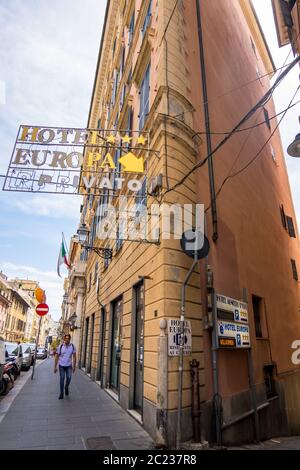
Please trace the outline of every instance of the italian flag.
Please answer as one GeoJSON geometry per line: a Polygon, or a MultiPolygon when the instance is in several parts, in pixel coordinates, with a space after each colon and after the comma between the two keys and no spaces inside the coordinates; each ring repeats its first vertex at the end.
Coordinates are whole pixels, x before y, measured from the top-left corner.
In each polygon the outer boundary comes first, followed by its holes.
{"type": "Polygon", "coordinates": [[[62,241],[59,252],[57,267],[57,273],[59,277],[61,277],[60,272],[60,267],[63,263],[64,264],[70,269],[71,267],[67,259],[67,252],[64,237],[62,233],[62,241]]]}

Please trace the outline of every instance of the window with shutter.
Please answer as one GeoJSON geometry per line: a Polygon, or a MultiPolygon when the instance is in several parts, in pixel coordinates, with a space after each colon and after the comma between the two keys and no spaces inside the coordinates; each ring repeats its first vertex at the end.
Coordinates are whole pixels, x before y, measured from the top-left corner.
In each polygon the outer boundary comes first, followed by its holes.
{"type": "Polygon", "coordinates": [[[269,116],[268,110],[264,107],[263,108],[264,115],[265,121],[265,122],[269,130],[271,130],[271,126],[269,116]]]}
{"type": "Polygon", "coordinates": [[[282,204],[280,207],[281,218],[283,227],[286,229],[287,229],[287,224],[286,217],[284,209],[284,207],[282,204]]]}
{"type": "Polygon", "coordinates": [[[291,237],[296,238],[296,234],[295,231],[292,217],[288,216],[286,216],[287,228],[288,232],[290,236],[291,237]]]}
{"type": "Polygon", "coordinates": [[[149,112],[149,108],[150,88],[150,63],[147,68],[141,85],[140,92],[140,103],[139,124],[139,130],[143,129],[145,122],[146,119],[149,112]]]}
{"type": "Polygon", "coordinates": [[[298,276],[296,262],[294,259],[291,259],[291,264],[292,268],[293,278],[294,280],[298,281],[298,276]]]}

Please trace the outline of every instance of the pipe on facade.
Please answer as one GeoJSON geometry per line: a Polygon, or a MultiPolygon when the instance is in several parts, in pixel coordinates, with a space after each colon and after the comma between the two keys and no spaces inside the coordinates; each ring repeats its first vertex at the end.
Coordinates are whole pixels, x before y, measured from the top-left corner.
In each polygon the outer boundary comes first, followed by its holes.
{"type": "MultiPolygon", "coordinates": [[[[235,418],[222,425],[222,430],[226,429],[239,422],[251,416],[255,413],[255,409],[252,409],[235,418]]],[[[257,411],[260,411],[270,406],[270,402],[265,402],[258,406],[257,407],[257,411]]],[[[274,397],[277,398],[279,397],[274,397]]]]}
{"type": "Polygon", "coordinates": [[[205,57],[204,53],[203,36],[201,19],[200,4],[200,0],[196,0],[197,20],[199,50],[201,69],[201,75],[202,89],[204,110],[205,122],[206,140],[208,160],[209,183],[210,187],[210,201],[212,217],[212,239],[215,243],[218,238],[218,224],[217,213],[216,196],[214,175],[213,160],[211,139],[210,128],[210,123],[208,101],[207,83],[206,76],[205,57]]]}
{"type": "Polygon", "coordinates": [[[181,304],[180,327],[180,334],[179,357],[179,364],[178,393],[178,404],[177,419],[176,442],[176,449],[180,449],[181,435],[181,426],[182,404],[183,380],[183,360],[184,350],[183,352],[184,344],[184,330],[185,312],[185,308],[186,290],[187,284],[198,262],[197,254],[197,250],[195,248],[195,255],[193,263],[186,277],[182,286],[181,297],[181,304]]]}

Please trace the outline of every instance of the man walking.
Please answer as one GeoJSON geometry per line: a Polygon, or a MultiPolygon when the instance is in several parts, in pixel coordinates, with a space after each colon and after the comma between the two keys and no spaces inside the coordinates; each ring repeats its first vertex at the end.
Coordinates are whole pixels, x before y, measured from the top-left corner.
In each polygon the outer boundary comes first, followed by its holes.
{"type": "Polygon", "coordinates": [[[71,381],[72,371],[75,372],[76,364],[76,350],[74,345],[70,342],[71,338],[70,334],[64,334],[64,342],[57,348],[55,356],[55,360],[54,373],[58,372],[57,371],[57,365],[59,365],[60,381],[60,392],[59,399],[64,399],[64,386],[66,396],[70,395],[69,394],[69,386],[71,381]],[[73,366],[72,363],[72,358],[73,360],[73,366]]]}

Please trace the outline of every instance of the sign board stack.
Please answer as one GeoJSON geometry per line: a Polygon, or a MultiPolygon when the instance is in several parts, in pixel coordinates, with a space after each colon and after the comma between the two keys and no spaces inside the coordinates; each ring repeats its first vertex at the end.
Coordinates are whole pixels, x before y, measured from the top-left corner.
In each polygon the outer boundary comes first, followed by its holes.
{"type": "Polygon", "coordinates": [[[216,331],[218,348],[236,348],[238,349],[243,348],[245,349],[250,348],[250,336],[248,318],[248,311],[246,303],[220,294],[216,294],[215,301],[216,301],[217,317],[217,326],[216,331]]]}

